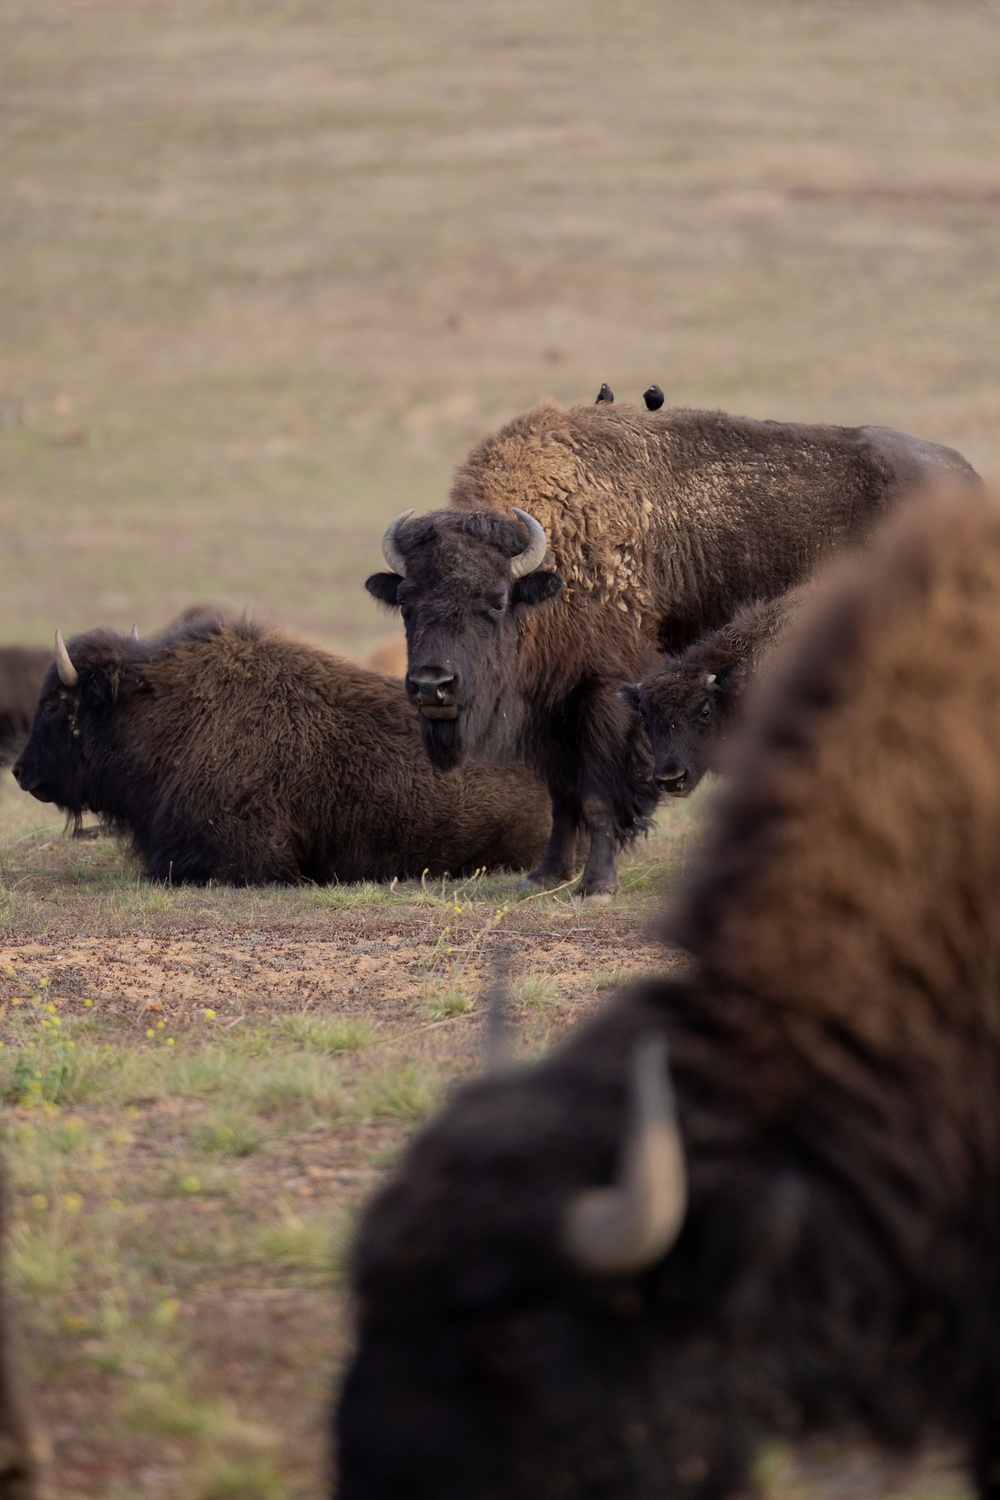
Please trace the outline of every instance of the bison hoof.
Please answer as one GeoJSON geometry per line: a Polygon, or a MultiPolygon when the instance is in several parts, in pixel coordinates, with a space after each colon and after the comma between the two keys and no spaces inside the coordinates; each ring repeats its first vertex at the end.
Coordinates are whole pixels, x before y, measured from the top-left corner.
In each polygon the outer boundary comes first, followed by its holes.
{"type": "Polygon", "coordinates": [[[574,900],[582,904],[584,900],[590,905],[610,905],[614,900],[618,889],[612,890],[607,889],[589,890],[578,887],[573,896],[574,900]]]}
{"type": "Polygon", "coordinates": [[[572,881],[575,875],[575,871],[563,872],[554,871],[540,867],[527,874],[521,888],[527,892],[550,891],[566,886],[572,881]]]}

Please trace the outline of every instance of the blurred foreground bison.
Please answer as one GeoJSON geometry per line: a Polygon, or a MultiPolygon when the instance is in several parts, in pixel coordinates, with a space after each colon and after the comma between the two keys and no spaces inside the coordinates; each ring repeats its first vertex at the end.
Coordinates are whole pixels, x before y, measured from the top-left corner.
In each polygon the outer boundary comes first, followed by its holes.
{"type": "Polygon", "coordinates": [[[685,652],[666,654],[639,684],[623,684],[622,693],[636,710],[649,738],[653,759],[653,776],[661,793],[684,798],[694,790],[708,770],[718,770],[725,742],[740,721],[746,689],[771,657],[807,597],[808,585],[769,600],[756,601],[740,609],[729,623],[698,638],[685,652]]]}
{"type": "Polygon", "coordinates": [[[822,556],[846,542],[865,540],[897,496],[945,472],[973,484],[975,474],[956,452],[883,427],[846,428],[758,421],[712,412],[601,404],[564,410],[549,402],[519,417],[477,445],[456,472],[448,509],[410,520],[408,511],[387,528],[382,548],[391,572],[372,575],[365,586],[384,604],[401,609],[408,642],[408,691],[420,710],[424,745],[434,765],[450,769],[468,757],[529,763],[545,778],[553,803],[552,835],[545,857],[530,878],[545,888],[573,877],[577,830],[584,827],[591,843],[579,893],[605,897],[616,891],[615,850],[646,826],[658,797],[647,746],[618,687],[653,667],[657,650],[680,650],[705,630],[722,625],[746,601],[775,596],[809,576],[822,556]]]}
{"type": "Polygon", "coordinates": [[[52,651],[44,648],[21,645],[0,646],[0,766],[9,766],[26,743],[43,681],[53,658],[52,651]]]}
{"type": "Polygon", "coordinates": [[[404,878],[498,867],[525,868],[543,849],[550,819],[544,787],[526,771],[473,765],[446,776],[432,770],[421,750],[418,723],[401,684],[266,627],[233,617],[208,615],[146,642],[97,629],[57,648],[15,776],[23,789],[77,817],[89,807],[116,833],[130,839],[149,876],[176,881],[250,883],[404,878]]]}
{"type": "Polygon", "coordinates": [[[1000,1493],[1000,509],[984,498],[909,507],[868,557],[841,569],[808,608],[752,707],[733,782],[673,929],[698,960],[690,979],[636,984],[543,1064],[471,1085],[425,1133],[366,1215],[355,1254],[358,1343],[339,1414],[342,1500],[506,1500],[527,1496],[584,1500],[713,1499],[745,1489],[755,1448],[770,1434],[861,1428],[893,1444],[940,1432],[963,1443],[981,1496],[1000,1493]],[[677,1115],[657,1051],[668,1041],[677,1115]]]}

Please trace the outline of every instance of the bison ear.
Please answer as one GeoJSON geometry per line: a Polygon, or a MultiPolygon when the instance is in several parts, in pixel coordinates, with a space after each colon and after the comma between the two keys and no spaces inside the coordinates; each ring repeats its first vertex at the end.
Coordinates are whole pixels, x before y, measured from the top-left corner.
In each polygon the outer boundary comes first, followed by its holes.
{"type": "Polygon", "coordinates": [[[515,581],[511,590],[510,597],[511,604],[516,605],[521,604],[536,605],[556,596],[562,590],[565,581],[562,575],[555,572],[536,570],[515,581]]]}
{"type": "Polygon", "coordinates": [[[381,572],[372,575],[365,580],[365,588],[377,601],[391,608],[399,608],[399,587],[403,580],[397,573],[381,572]]]}
{"type": "Polygon", "coordinates": [[[140,668],[135,664],[126,664],[118,660],[109,660],[87,672],[81,679],[80,689],[81,697],[94,712],[110,708],[127,695],[142,690],[146,685],[146,680],[140,668]]]}
{"type": "Polygon", "coordinates": [[[641,697],[642,687],[641,683],[621,683],[618,690],[621,697],[637,712],[641,706],[641,697]]]}

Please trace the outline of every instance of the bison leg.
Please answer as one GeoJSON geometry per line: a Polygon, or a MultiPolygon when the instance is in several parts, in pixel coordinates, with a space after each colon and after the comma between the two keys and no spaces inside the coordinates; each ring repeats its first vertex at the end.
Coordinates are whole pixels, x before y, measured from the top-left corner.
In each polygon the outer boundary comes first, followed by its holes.
{"type": "Polygon", "coordinates": [[[603,800],[595,796],[588,796],[584,802],[584,822],[590,837],[590,849],[582,877],[576,892],[579,897],[610,897],[617,893],[619,886],[615,859],[617,843],[611,809],[603,800]]]}
{"type": "Polygon", "coordinates": [[[540,865],[528,875],[527,880],[544,890],[561,886],[572,880],[576,872],[576,840],[582,817],[579,799],[549,785],[552,804],[552,826],[548,844],[540,865]]]}

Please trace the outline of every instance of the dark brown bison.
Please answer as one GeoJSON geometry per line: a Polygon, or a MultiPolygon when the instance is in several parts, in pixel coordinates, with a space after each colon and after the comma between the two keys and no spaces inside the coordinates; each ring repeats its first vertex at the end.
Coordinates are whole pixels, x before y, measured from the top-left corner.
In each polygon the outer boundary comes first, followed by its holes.
{"type": "Polygon", "coordinates": [[[716,413],[603,404],[565,409],[545,403],[479,443],[456,473],[448,509],[411,520],[401,515],[386,531],[382,548],[392,572],[372,575],[366,586],[382,603],[402,609],[409,651],[408,692],[420,709],[424,744],[434,765],[449,769],[470,756],[496,761],[523,760],[546,778],[554,816],[549,848],[531,878],[545,888],[573,877],[576,831],[583,825],[591,841],[580,894],[607,895],[616,889],[615,850],[645,826],[658,795],[646,742],[618,688],[654,667],[657,650],[680,650],[705,630],[722,625],[745,601],[776,596],[810,575],[821,557],[840,544],[865,538],[897,496],[936,473],[976,477],[959,454],[881,427],[845,428],[756,421],[716,413]]]}
{"type": "Polygon", "coordinates": [[[245,883],[384,879],[500,867],[523,868],[539,855],[548,833],[548,803],[543,785],[525,771],[471,765],[449,775],[433,771],[422,752],[416,716],[400,684],[264,626],[226,616],[202,618],[149,642],[97,630],[60,645],[40,698],[29,740],[13,771],[23,789],[77,817],[88,807],[135,847],[148,876],[179,881],[245,883]]]}
{"type": "Polygon", "coordinates": [[[756,601],[743,607],[724,627],[705,633],[683,652],[665,654],[640,683],[623,685],[622,693],[635,710],[648,736],[653,758],[653,776],[660,791],[668,796],[685,797],[695,789],[707,771],[719,769],[719,759],[726,740],[739,723],[746,689],[770,658],[808,594],[808,585],[768,600],[756,601]]]}
{"type": "Polygon", "coordinates": [[[0,767],[10,765],[26,743],[42,684],[53,658],[51,650],[25,645],[0,646],[0,767]]]}
{"type": "Polygon", "coordinates": [[[1000,612],[1000,507],[969,496],[906,509],[868,556],[849,564],[806,610],[751,706],[732,782],[673,929],[698,961],[689,979],[637,983],[544,1063],[471,1085],[421,1137],[364,1219],[353,1262],[359,1341],[340,1404],[341,1500],[484,1500],[555,1496],[568,1500],[710,1500],[746,1490],[753,1452],[767,1435],[856,1429],[904,1445],[935,1431],[963,1444],[981,1497],[1000,1496],[1000,612]],[[658,1051],[669,1045],[676,1113],[658,1051]]]}

